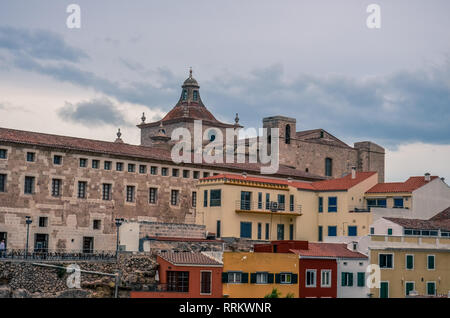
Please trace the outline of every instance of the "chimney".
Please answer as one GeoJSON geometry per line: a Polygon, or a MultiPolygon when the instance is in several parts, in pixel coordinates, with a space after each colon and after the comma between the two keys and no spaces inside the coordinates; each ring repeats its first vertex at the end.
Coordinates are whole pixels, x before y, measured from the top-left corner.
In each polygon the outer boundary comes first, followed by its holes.
{"type": "Polygon", "coordinates": [[[431,180],[430,175],[431,174],[427,172],[426,174],[425,172],[425,181],[429,182],[431,180]]]}
{"type": "Polygon", "coordinates": [[[351,178],[354,179],[356,178],[356,168],[357,167],[353,166],[351,172],[351,178]]]}

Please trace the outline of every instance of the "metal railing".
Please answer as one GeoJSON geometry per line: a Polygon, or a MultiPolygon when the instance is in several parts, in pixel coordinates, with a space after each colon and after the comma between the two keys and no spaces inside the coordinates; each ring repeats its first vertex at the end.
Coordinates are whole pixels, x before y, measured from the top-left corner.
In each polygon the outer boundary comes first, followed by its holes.
{"type": "Polygon", "coordinates": [[[33,251],[29,251],[26,253],[24,249],[8,249],[0,251],[0,260],[28,260],[33,261],[37,260],[44,261],[56,261],[54,260],[63,261],[73,261],[77,260],[81,261],[86,260],[109,261],[116,260],[116,251],[109,251],[97,250],[91,251],[69,250],[58,249],[54,250],[46,249],[37,249],[33,251]]]}
{"type": "Polygon", "coordinates": [[[186,293],[189,291],[184,291],[179,288],[175,287],[177,286],[166,284],[151,284],[149,285],[145,285],[142,287],[142,291],[157,292],[166,292],[179,293],[186,292],[186,293]]]}
{"type": "Polygon", "coordinates": [[[302,210],[302,206],[300,205],[280,203],[276,202],[276,206],[269,204],[244,200],[237,200],[235,204],[235,209],[243,211],[260,211],[277,213],[278,212],[289,212],[301,214],[302,210]]]}

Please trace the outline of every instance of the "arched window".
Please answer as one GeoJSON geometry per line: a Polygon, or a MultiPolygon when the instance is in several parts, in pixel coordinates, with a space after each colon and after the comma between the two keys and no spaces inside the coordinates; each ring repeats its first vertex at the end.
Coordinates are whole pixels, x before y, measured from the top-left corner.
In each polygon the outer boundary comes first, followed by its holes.
{"type": "Polygon", "coordinates": [[[183,94],[182,98],[183,100],[187,100],[187,97],[188,93],[186,89],[183,90],[183,94]]]}
{"type": "Polygon", "coordinates": [[[198,92],[199,91],[195,90],[193,92],[193,100],[196,101],[198,100],[198,92]]]}
{"type": "Polygon", "coordinates": [[[332,176],[332,159],[330,158],[326,158],[325,161],[325,176],[332,176]]]}
{"type": "Polygon", "coordinates": [[[211,142],[215,140],[216,136],[216,131],[213,129],[212,129],[208,131],[208,137],[211,142]]]}
{"type": "Polygon", "coordinates": [[[291,129],[289,123],[287,126],[286,124],[285,131],[285,142],[286,144],[290,144],[291,129]]]}

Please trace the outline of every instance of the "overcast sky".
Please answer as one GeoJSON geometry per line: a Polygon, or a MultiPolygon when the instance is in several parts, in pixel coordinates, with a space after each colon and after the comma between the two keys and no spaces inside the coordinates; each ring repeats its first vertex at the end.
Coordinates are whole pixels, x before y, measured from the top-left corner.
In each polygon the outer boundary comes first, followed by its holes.
{"type": "Polygon", "coordinates": [[[219,120],[233,122],[236,112],[245,127],[261,127],[263,117],[280,115],[297,118],[297,130],[323,128],[351,145],[356,141],[371,140],[386,148],[386,181],[401,181],[412,175],[422,175],[426,172],[450,179],[450,1],[400,0],[299,1],[235,0],[98,1],[0,0],[0,126],[5,127],[112,141],[119,126],[125,143],[139,144],[139,130],[135,127],[144,111],[148,121],[159,119],[176,104],[180,93],[180,87],[191,66],[200,85],[202,100],[219,120]],[[367,6],[373,2],[381,7],[381,29],[370,29],[366,26],[367,6]],[[81,6],[81,29],[68,29],[66,8],[71,2],[81,6]]]}

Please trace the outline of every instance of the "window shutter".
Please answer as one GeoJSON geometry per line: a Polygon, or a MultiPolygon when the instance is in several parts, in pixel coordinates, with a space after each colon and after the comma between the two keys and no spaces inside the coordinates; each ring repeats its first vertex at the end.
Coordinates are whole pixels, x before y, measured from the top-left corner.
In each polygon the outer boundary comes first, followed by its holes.
{"type": "Polygon", "coordinates": [[[292,274],[292,278],[291,283],[293,284],[297,284],[298,282],[298,274],[292,274]]]}
{"type": "Polygon", "coordinates": [[[346,273],[342,272],[341,275],[341,286],[346,286],[346,273]]]}
{"type": "Polygon", "coordinates": [[[349,282],[348,286],[353,286],[353,273],[348,273],[349,277],[349,282]]]}
{"type": "Polygon", "coordinates": [[[228,273],[226,272],[222,272],[222,283],[228,283],[228,273]]]}
{"type": "Polygon", "coordinates": [[[249,274],[247,273],[242,273],[241,276],[241,282],[244,283],[248,283],[248,278],[249,274]]]}
{"type": "Polygon", "coordinates": [[[250,273],[250,283],[255,284],[256,282],[256,278],[257,274],[255,273],[250,273]]]}
{"type": "Polygon", "coordinates": [[[273,284],[274,282],[274,274],[272,273],[268,273],[268,282],[269,284],[273,284]]]}
{"type": "Polygon", "coordinates": [[[280,284],[281,279],[280,278],[281,275],[278,273],[276,274],[275,275],[275,282],[276,284],[280,284]]]}
{"type": "Polygon", "coordinates": [[[365,273],[363,272],[358,272],[358,287],[364,287],[365,285],[365,273]]]}

